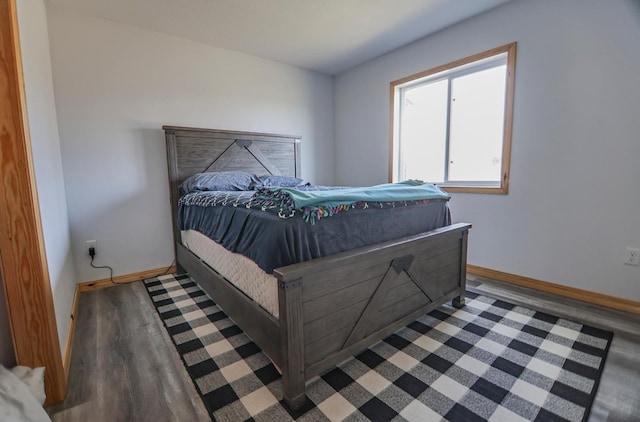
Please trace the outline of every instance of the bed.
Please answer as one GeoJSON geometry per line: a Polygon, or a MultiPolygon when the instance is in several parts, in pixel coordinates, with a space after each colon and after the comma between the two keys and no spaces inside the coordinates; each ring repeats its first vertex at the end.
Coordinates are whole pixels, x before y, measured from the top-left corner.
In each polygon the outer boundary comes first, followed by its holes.
{"type": "Polygon", "coordinates": [[[456,308],[464,305],[468,224],[453,224],[425,232],[355,248],[299,263],[273,269],[274,291],[277,297],[276,310],[270,311],[243,291],[228,273],[217,268],[220,263],[244,258],[230,252],[218,251],[217,259],[204,259],[203,252],[192,252],[197,239],[180,230],[178,218],[179,185],[195,173],[210,171],[245,171],[257,174],[300,176],[300,137],[261,133],[164,126],[166,140],[175,248],[178,271],[186,271],[271,359],[282,372],[283,384],[283,402],[294,411],[305,404],[305,382],[327,371],[424,314],[450,300],[456,308]]]}

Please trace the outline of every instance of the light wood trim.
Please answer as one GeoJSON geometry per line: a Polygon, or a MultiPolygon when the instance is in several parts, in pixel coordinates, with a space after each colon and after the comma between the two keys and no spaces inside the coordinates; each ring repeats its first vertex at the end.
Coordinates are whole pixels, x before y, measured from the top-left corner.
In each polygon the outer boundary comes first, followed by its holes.
{"type": "Polygon", "coordinates": [[[448,186],[444,184],[438,186],[449,192],[491,194],[508,194],[510,174],[510,165],[513,119],[514,94],[515,86],[516,42],[513,42],[442,65],[395,80],[390,83],[390,117],[389,177],[389,182],[393,182],[394,174],[393,170],[397,158],[394,154],[395,116],[395,92],[397,86],[414,80],[419,79],[500,54],[507,53],[507,70],[505,100],[505,109],[503,138],[501,178],[500,187],[464,186],[448,186]]]}
{"type": "Polygon", "coordinates": [[[571,287],[540,280],[490,269],[472,265],[467,265],[467,269],[468,273],[493,279],[499,281],[508,283],[560,296],[578,300],[589,303],[609,308],[634,314],[640,315],[640,302],[635,301],[571,287]]]}
{"type": "Polygon", "coordinates": [[[393,183],[395,174],[394,173],[395,162],[397,158],[395,154],[394,142],[395,130],[395,113],[396,109],[395,102],[395,86],[393,82],[390,85],[390,91],[389,96],[390,100],[389,109],[389,120],[390,124],[389,131],[389,156],[388,179],[389,183],[393,183]]]}
{"type": "Polygon", "coordinates": [[[395,80],[390,83],[394,86],[399,85],[434,74],[461,66],[471,62],[480,60],[506,52],[511,52],[511,47],[515,53],[515,42],[513,42],[482,52],[438,66],[395,80]]]}
{"type": "Polygon", "coordinates": [[[112,287],[118,284],[122,284],[134,282],[150,278],[162,274],[176,274],[176,266],[172,265],[167,271],[167,267],[154,269],[113,277],[113,284],[110,278],[101,279],[93,281],[77,283],[77,291],[82,292],[103,289],[103,288],[112,287]]]}
{"type": "Polygon", "coordinates": [[[65,345],[64,354],[64,358],[63,363],[65,374],[65,379],[68,384],[71,360],[73,343],[75,331],[75,322],[77,313],[79,293],[80,293],[79,286],[76,284],[69,323],[65,345]]]}
{"type": "Polygon", "coordinates": [[[438,185],[441,189],[449,193],[466,193],[489,194],[497,194],[501,195],[506,193],[503,188],[497,187],[474,187],[456,186],[438,185]]]}
{"type": "Polygon", "coordinates": [[[46,406],[62,401],[66,393],[66,383],[56,323],[53,300],[44,245],[35,181],[26,109],[16,5],[15,0],[0,0],[0,264],[17,364],[32,367],[46,367],[45,378],[46,406]]]}
{"type": "Polygon", "coordinates": [[[510,173],[511,144],[512,142],[513,116],[514,101],[515,81],[516,53],[516,43],[514,42],[507,46],[507,72],[506,89],[504,126],[503,139],[502,162],[502,173],[501,188],[504,194],[508,194],[509,187],[510,173]]]}

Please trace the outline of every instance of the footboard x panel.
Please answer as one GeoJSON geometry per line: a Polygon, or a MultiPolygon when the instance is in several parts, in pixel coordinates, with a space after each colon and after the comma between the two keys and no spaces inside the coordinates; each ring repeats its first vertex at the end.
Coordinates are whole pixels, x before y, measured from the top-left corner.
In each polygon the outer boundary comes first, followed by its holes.
{"type": "MultiPolygon", "coordinates": [[[[409,290],[407,286],[398,286],[398,279],[402,276],[407,277],[420,292],[411,292],[423,295],[424,300],[421,302],[421,306],[431,303],[436,299],[441,297],[446,293],[439,290],[437,285],[429,274],[427,270],[422,267],[418,264],[414,265],[414,256],[410,254],[392,260],[387,271],[381,279],[373,295],[361,314],[347,338],[342,347],[345,348],[363,339],[373,332],[375,332],[380,325],[391,321],[381,321],[380,314],[384,312],[385,302],[392,290],[403,287],[407,290],[409,290]]],[[[414,309],[407,309],[408,313],[414,309]]]]}

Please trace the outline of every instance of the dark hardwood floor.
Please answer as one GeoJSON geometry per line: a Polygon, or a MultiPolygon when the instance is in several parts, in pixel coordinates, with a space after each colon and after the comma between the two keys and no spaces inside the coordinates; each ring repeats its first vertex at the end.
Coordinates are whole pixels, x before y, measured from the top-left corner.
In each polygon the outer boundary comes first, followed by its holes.
{"type": "MultiPolygon", "coordinates": [[[[186,421],[209,420],[205,409],[195,390],[177,353],[155,311],[142,283],[138,282],[80,294],[67,397],[64,402],[48,409],[53,421],[186,421]]],[[[470,290],[592,325],[613,330],[615,334],[589,421],[640,421],[640,316],[616,312],[591,305],[485,279],[471,276],[468,285],[470,290]]]]}

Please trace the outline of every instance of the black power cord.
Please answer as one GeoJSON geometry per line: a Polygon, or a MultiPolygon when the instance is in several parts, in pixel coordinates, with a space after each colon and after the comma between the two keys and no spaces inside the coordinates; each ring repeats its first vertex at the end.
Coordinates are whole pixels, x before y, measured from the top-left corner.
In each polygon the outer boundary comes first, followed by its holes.
{"type": "Polygon", "coordinates": [[[89,250],[89,254],[91,258],[91,259],[90,263],[91,267],[98,269],[109,269],[110,273],[110,277],[109,278],[112,284],[125,284],[123,283],[118,283],[113,280],[113,268],[109,266],[98,266],[94,265],[94,259],[96,254],[95,249],[96,248],[90,247],[89,250]]]}
{"type": "Polygon", "coordinates": [[[170,265],[162,272],[158,274],[145,278],[147,279],[154,278],[167,274],[171,269],[174,265],[176,261],[175,258],[174,259],[170,265]]]}
{"type": "MultiPolygon", "coordinates": [[[[114,281],[113,276],[113,268],[109,266],[98,266],[94,265],[94,260],[96,253],[94,248],[90,246],[89,253],[91,259],[90,263],[91,267],[98,269],[109,269],[110,273],[110,277],[109,278],[112,284],[117,284],[115,285],[124,284],[128,284],[129,282],[120,283],[114,281]]],[[[147,277],[148,279],[158,277],[167,274],[176,262],[175,257],[171,264],[162,272],[157,274],[150,277],[147,277]]]]}

